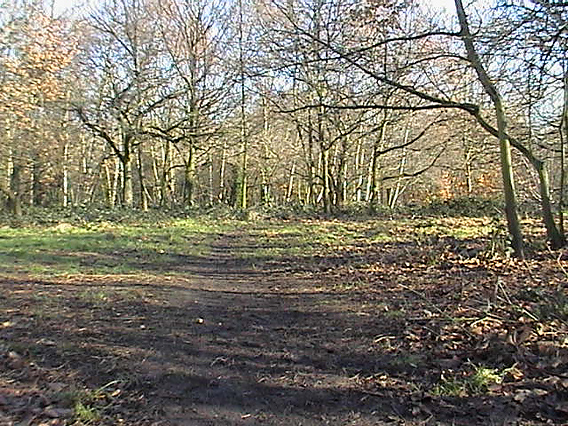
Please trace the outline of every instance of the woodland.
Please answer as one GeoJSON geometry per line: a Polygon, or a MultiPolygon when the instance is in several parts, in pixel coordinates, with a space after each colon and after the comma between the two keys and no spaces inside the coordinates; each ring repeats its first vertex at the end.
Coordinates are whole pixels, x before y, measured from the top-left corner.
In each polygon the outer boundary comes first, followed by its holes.
{"type": "Polygon", "coordinates": [[[568,122],[568,4],[560,0],[454,0],[445,10],[435,2],[412,0],[106,0],[66,5],[54,0],[7,0],[0,2],[0,356],[0,426],[129,425],[546,425],[568,423],[568,255],[565,230],[568,122]]]}
{"type": "Polygon", "coordinates": [[[556,248],[564,245],[565,144],[567,123],[566,7],[562,2],[539,0],[458,4],[458,13],[449,14],[415,1],[376,0],[298,1],[116,1],[80,6],[57,15],[54,3],[35,1],[7,1],[2,7],[2,41],[1,136],[0,193],[7,209],[17,215],[30,206],[117,206],[142,209],[182,209],[223,204],[242,210],[255,206],[289,206],[319,210],[329,214],[351,207],[378,210],[470,197],[492,198],[503,204],[515,254],[523,257],[523,239],[518,210],[523,206],[539,210],[547,231],[547,240],[556,248]]]}

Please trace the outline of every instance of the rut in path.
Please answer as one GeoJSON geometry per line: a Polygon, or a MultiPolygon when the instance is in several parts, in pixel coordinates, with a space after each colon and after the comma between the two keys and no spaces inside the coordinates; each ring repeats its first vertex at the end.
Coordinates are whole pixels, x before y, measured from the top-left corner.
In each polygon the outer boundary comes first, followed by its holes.
{"type": "Polygon", "coordinates": [[[314,425],[381,424],[396,415],[398,403],[386,392],[382,395],[373,395],[357,389],[353,382],[359,373],[372,374],[381,370],[381,359],[370,352],[373,340],[380,332],[376,319],[344,296],[312,290],[316,284],[273,273],[261,264],[240,260],[243,254],[254,249],[244,234],[223,235],[213,246],[210,257],[187,266],[188,284],[171,295],[169,309],[174,313],[173,317],[186,319],[173,332],[176,338],[171,345],[161,345],[161,355],[147,362],[153,388],[152,397],[163,401],[164,424],[193,425],[243,425],[258,424],[281,425],[314,425]]]}

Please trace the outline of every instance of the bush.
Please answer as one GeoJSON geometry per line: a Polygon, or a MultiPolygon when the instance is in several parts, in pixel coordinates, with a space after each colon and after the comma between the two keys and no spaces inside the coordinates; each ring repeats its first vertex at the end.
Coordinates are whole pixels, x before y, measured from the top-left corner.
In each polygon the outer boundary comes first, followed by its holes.
{"type": "Polygon", "coordinates": [[[464,197],[445,200],[436,200],[425,206],[419,208],[419,213],[426,215],[440,216],[461,217],[494,217],[503,215],[503,205],[501,200],[478,197],[464,197]]]}

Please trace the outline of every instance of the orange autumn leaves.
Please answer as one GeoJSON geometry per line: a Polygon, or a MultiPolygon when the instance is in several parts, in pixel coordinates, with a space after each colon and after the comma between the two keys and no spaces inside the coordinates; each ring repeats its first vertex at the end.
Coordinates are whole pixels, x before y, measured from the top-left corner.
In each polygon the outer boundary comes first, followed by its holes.
{"type": "Polygon", "coordinates": [[[51,18],[39,11],[31,11],[25,20],[18,20],[5,28],[4,32],[6,47],[0,61],[0,65],[3,72],[3,83],[0,87],[0,112],[10,113],[15,115],[18,119],[26,119],[27,113],[47,102],[61,98],[64,92],[61,71],[65,69],[72,61],[76,52],[76,40],[69,33],[62,22],[51,18]]]}

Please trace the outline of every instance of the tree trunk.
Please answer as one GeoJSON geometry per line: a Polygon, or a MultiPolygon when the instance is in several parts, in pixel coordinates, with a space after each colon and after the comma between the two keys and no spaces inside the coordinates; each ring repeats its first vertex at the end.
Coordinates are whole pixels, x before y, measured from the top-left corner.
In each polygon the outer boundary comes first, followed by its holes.
{"type": "Polygon", "coordinates": [[[472,148],[468,146],[467,141],[465,136],[463,136],[462,143],[464,150],[464,174],[467,196],[471,196],[473,193],[473,180],[472,157],[472,148]]]}
{"type": "Polygon", "coordinates": [[[340,204],[343,205],[347,201],[348,197],[348,187],[349,189],[348,180],[348,171],[346,157],[347,153],[343,151],[340,166],[340,195],[341,193],[340,204]]]}
{"type": "Polygon", "coordinates": [[[308,135],[307,146],[307,185],[306,198],[305,202],[307,205],[316,206],[316,192],[315,183],[316,167],[314,158],[313,145],[313,135],[311,130],[308,135]]]}
{"type": "Polygon", "coordinates": [[[39,154],[35,153],[32,160],[32,191],[30,199],[30,204],[34,206],[41,206],[43,202],[43,190],[41,181],[42,177],[42,167],[40,161],[39,154]]]}
{"type": "Polygon", "coordinates": [[[185,163],[184,176],[184,202],[185,206],[190,207],[194,205],[195,192],[196,186],[196,167],[195,148],[193,142],[191,142],[188,148],[187,158],[185,163]]]}
{"type": "Polygon", "coordinates": [[[225,185],[226,163],[226,145],[224,141],[222,149],[220,165],[219,172],[219,192],[218,196],[219,202],[224,202],[226,198],[225,189],[226,191],[225,185]]]}
{"type": "Polygon", "coordinates": [[[248,169],[248,146],[245,133],[246,132],[243,118],[243,126],[241,132],[241,162],[240,167],[238,171],[237,184],[237,192],[236,196],[237,198],[236,202],[239,209],[246,210],[248,206],[248,195],[247,191],[248,183],[248,175],[247,177],[248,169]]]}
{"type": "Polygon", "coordinates": [[[323,198],[324,210],[326,214],[332,214],[332,204],[330,182],[330,173],[329,154],[329,150],[322,146],[321,161],[321,173],[323,181],[323,186],[322,190],[323,198]]]}
{"type": "Polygon", "coordinates": [[[155,144],[151,144],[149,148],[150,150],[151,162],[153,182],[153,186],[152,197],[154,201],[154,204],[159,203],[160,207],[163,201],[161,181],[160,177],[158,155],[155,148],[155,144]]]}
{"type": "MultiPolygon", "coordinates": [[[[404,174],[406,168],[407,158],[407,149],[403,148],[402,152],[402,156],[400,162],[398,171],[399,175],[396,181],[396,184],[394,190],[392,190],[388,196],[387,200],[389,208],[394,209],[402,192],[404,189],[402,185],[403,174],[404,174]]],[[[407,130],[405,137],[406,139],[409,134],[407,130]]]]}
{"type": "Polygon", "coordinates": [[[81,133],[80,138],[81,148],[79,164],[81,176],[81,183],[77,195],[77,203],[81,204],[85,201],[88,190],[89,182],[93,179],[89,174],[87,165],[88,151],[88,143],[84,133],[81,133]]]}
{"type": "Polygon", "coordinates": [[[566,239],[556,226],[551,204],[549,178],[545,163],[542,161],[537,169],[539,179],[542,214],[544,223],[547,231],[547,235],[552,247],[556,249],[562,247],[566,244],[566,239]]]}
{"type": "Polygon", "coordinates": [[[559,231],[563,236],[565,235],[564,218],[565,196],[567,171],[565,163],[566,159],[566,143],[568,139],[568,68],[565,63],[564,78],[564,97],[563,112],[559,130],[561,147],[560,151],[560,169],[561,167],[559,206],[558,205],[559,215],[559,231]]]}
{"type": "Polygon", "coordinates": [[[208,174],[209,192],[208,196],[209,206],[213,206],[214,202],[214,190],[215,192],[214,183],[214,178],[213,157],[210,151],[208,157],[208,174]]]}
{"type": "Polygon", "coordinates": [[[501,169],[504,191],[506,216],[508,228],[512,241],[512,247],[516,256],[520,258],[524,256],[523,240],[517,210],[516,194],[514,186],[514,181],[512,165],[510,142],[507,135],[507,123],[501,97],[496,87],[489,77],[476,51],[463,5],[462,0],[454,0],[461,29],[462,38],[467,52],[468,59],[475,70],[484,89],[491,99],[494,107],[497,121],[500,150],[501,169]]]}
{"type": "Polygon", "coordinates": [[[11,213],[16,217],[20,217],[22,215],[21,184],[21,173],[22,167],[18,164],[14,162],[12,168],[10,178],[10,184],[8,196],[8,208],[11,213]]]}
{"type": "Polygon", "coordinates": [[[288,186],[286,192],[286,203],[290,203],[292,198],[293,192],[294,178],[296,165],[297,164],[293,163],[289,173],[288,186]]]}
{"type": "Polygon", "coordinates": [[[268,175],[267,171],[263,168],[260,170],[261,176],[261,190],[260,199],[261,205],[266,206],[270,205],[270,187],[268,179],[268,175]]]}
{"type": "Polygon", "coordinates": [[[355,173],[357,177],[357,185],[355,193],[355,202],[362,202],[362,191],[364,182],[364,178],[362,170],[362,166],[364,163],[364,151],[362,148],[362,139],[360,139],[357,144],[357,150],[355,156],[355,173]]]}
{"type": "Polygon", "coordinates": [[[172,191],[169,190],[170,179],[171,159],[171,149],[170,142],[166,141],[164,146],[162,146],[162,167],[159,186],[160,186],[160,206],[164,207],[168,205],[168,198],[172,198],[172,191]]]}
{"type": "MultiPolygon", "coordinates": [[[[566,130],[567,133],[565,137],[562,133],[565,130],[561,128],[560,131],[561,134],[560,139],[561,137],[560,167],[561,173],[560,177],[559,200],[558,206],[559,218],[559,232],[563,235],[565,235],[564,218],[565,194],[566,182],[566,168],[565,164],[566,150],[566,137],[568,137],[568,130],[566,130]]],[[[566,120],[566,117],[563,118],[566,120]]]]}
{"type": "Polygon", "coordinates": [[[380,147],[383,145],[386,129],[387,122],[385,118],[380,125],[378,138],[374,142],[372,151],[370,171],[369,182],[369,189],[368,200],[371,207],[373,207],[377,205],[379,201],[379,180],[378,176],[379,154],[380,147]]]}
{"type": "MultiPolygon", "coordinates": [[[[561,247],[566,244],[566,240],[564,234],[560,232],[556,226],[552,212],[548,172],[543,161],[534,156],[532,152],[513,138],[511,136],[505,135],[510,143],[521,152],[534,168],[539,178],[539,185],[543,223],[544,223],[547,231],[547,237],[552,246],[556,248],[561,247]]],[[[499,131],[495,132],[493,128],[478,114],[474,114],[480,124],[492,134],[499,136],[499,131]]]]}
{"type": "Polygon", "coordinates": [[[245,88],[244,37],[243,5],[241,0],[238,1],[239,13],[239,30],[238,34],[239,40],[239,63],[240,85],[240,134],[241,156],[241,163],[237,182],[238,186],[237,197],[237,207],[245,211],[248,206],[247,192],[248,180],[248,140],[245,110],[246,103],[245,88]]]}
{"type": "Polygon", "coordinates": [[[114,208],[119,201],[119,190],[122,173],[121,172],[121,163],[119,158],[115,156],[114,167],[114,171],[112,179],[112,184],[109,194],[109,207],[114,208]]]}
{"type": "Polygon", "coordinates": [[[113,181],[108,163],[106,159],[101,166],[103,172],[104,186],[103,188],[104,192],[105,201],[108,207],[112,208],[114,207],[113,186],[113,181]]]}
{"type": "MultiPolygon", "coordinates": [[[[68,168],[69,160],[69,131],[68,124],[70,121],[70,111],[68,108],[65,113],[62,125],[62,132],[61,136],[63,147],[62,157],[63,159],[62,170],[62,174],[61,199],[63,208],[67,208],[69,205],[69,166],[68,168]]],[[[66,93],[66,103],[69,104],[70,98],[70,93],[68,90],[66,93]]],[[[53,0],[52,5],[53,7],[54,1],[53,0]]]]}
{"type": "Polygon", "coordinates": [[[143,211],[148,211],[148,201],[147,192],[144,179],[145,179],[144,174],[144,169],[142,151],[142,147],[140,144],[137,149],[137,167],[139,183],[140,197],[140,206],[143,211]]]}
{"type": "Polygon", "coordinates": [[[335,185],[333,185],[334,192],[333,197],[333,205],[337,207],[342,207],[347,197],[347,168],[346,161],[348,141],[348,136],[342,138],[341,143],[336,149],[334,155],[334,170],[335,168],[334,179],[335,185]]]}
{"type": "Polygon", "coordinates": [[[69,205],[69,197],[70,199],[69,190],[69,170],[68,166],[69,158],[69,148],[68,143],[66,135],[63,147],[63,154],[62,177],[62,207],[67,208],[69,205]]]}
{"type": "Polygon", "coordinates": [[[512,247],[516,256],[520,258],[524,257],[524,246],[517,209],[516,193],[514,185],[514,181],[510,143],[506,135],[506,126],[507,126],[505,114],[502,106],[500,96],[494,100],[495,111],[496,111],[498,127],[500,135],[499,139],[500,147],[500,160],[504,191],[506,216],[507,220],[508,228],[512,241],[512,247]]]}
{"type": "Polygon", "coordinates": [[[132,173],[132,163],[130,157],[126,157],[121,160],[122,172],[122,185],[123,203],[124,207],[133,208],[133,196],[132,173]]]}

